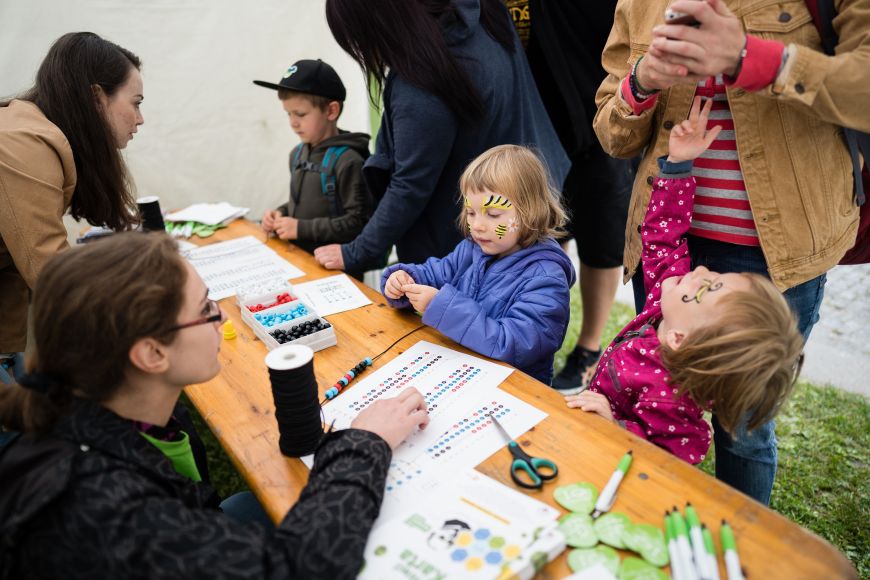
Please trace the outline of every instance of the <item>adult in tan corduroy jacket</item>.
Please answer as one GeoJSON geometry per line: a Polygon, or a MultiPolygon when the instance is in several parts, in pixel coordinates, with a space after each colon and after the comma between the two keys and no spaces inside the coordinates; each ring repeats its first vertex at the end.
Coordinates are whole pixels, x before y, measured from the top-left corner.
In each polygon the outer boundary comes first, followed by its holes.
{"type": "MultiPolygon", "coordinates": [[[[626,231],[625,272],[628,279],[638,266],[641,245],[639,231],[656,172],[656,159],[667,152],[669,130],[685,118],[701,81],[707,87],[726,84],[721,118],[734,124],[729,136],[700,175],[715,175],[717,165],[736,150],[740,171],[730,171],[728,178],[743,184],[750,205],[749,233],[757,236],[757,246],[728,243],[707,237],[689,238],[693,265],[702,264],[719,271],[755,271],[768,275],[787,296],[806,338],[817,319],[826,273],[855,242],[859,213],[853,199],[852,167],[840,126],[870,131],[870,0],[834,0],[838,15],[833,24],[839,37],[836,57],[824,55],[809,5],[815,10],[816,0],[619,0],[611,33],[603,54],[603,65],[609,74],[597,93],[594,128],[606,152],[619,157],[644,156],[635,182],[626,231]],[[671,9],[694,17],[701,26],[663,25],[669,3],[671,9]]],[[[714,415],[717,476],[766,504],[769,500],[778,459],[772,421],[748,434],[739,429],[733,439],[719,427],[714,415]]],[[[705,192],[723,219],[710,229],[733,233],[733,191],[722,185],[705,192]]]]}
{"type": "Polygon", "coordinates": [[[91,33],[71,33],[61,37],[52,45],[37,74],[35,86],[17,99],[0,104],[0,311],[4,316],[0,328],[0,357],[7,358],[26,349],[28,299],[43,266],[50,257],[68,247],[66,230],[61,219],[68,210],[74,218],[118,230],[127,229],[137,218],[124,164],[118,150],[124,148],[143,121],[138,108],[143,98],[139,59],[128,51],[91,33]]]}

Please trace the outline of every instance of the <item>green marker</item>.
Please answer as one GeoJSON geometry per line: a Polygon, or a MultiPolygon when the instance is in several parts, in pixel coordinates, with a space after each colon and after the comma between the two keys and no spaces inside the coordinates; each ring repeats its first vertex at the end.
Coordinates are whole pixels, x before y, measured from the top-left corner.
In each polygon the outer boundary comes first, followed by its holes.
{"type": "Polygon", "coordinates": [[[720,531],[720,540],[722,545],[728,577],[729,580],[744,580],[744,576],[742,572],[733,532],[726,520],[723,519],[720,531]]]}
{"type": "Polygon", "coordinates": [[[687,502],[686,507],[686,516],[689,526],[689,532],[696,571],[701,580],[713,580],[709,571],[708,560],[705,553],[701,528],[701,523],[695,510],[691,503],[687,502]]]}
{"type": "Polygon", "coordinates": [[[712,534],[705,524],[701,524],[703,541],[706,553],[712,580],[720,580],[719,574],[718,561],[714,544],[712,534]]]}
{"type": "Polygon", "coordinates": [[[670,558],[671,573],[673,580],[684,580],[684,574],[682,570],[682,561],[679,554],[679,549],[677,545],[676,535],[674,529],[673,518],[666,509],[664,518],[665,526],[665,536],[670,558]]]}
{"type": "Polygon", "coordinates": [[[674,506],[671,516],[677,541],[684,580],[698,580],[698,577],[693,560],[686,523],[678,509],[674,506]]]}
{"type": "Polygon", "coordinates": [[[632,450],[629,450],[622,458],[619,462],[616,469],[600,494],[595,506],[595,509],[592,514],[592,518],[595,519],[610,509],[615,501],[616,492],[620,484],[631,465],[632,461],[632,450]]]}

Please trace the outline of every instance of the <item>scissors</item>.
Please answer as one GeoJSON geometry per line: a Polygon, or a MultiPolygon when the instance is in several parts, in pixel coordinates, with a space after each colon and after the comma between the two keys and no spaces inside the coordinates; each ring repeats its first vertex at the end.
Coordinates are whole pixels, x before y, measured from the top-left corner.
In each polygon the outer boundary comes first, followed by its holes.
{"type": "Polygon", "coordinates": [[[508,433],[490,411],[489,416],[502,434],[508,441],[508,447],[513,457],[511,468],[511,477],[514,483],[521,487],[528,489],[540,489],[543,485],[543,481],[555,478],[558,473],[558,467],[553,461],[544,458],[532,457],[525,453],[516,441],[512,439],[508,433]],[[522,477],[518,475],[521,471],[526,474],[522,477]],[[547,470],[543,473],[541,469],[547,470]]]}

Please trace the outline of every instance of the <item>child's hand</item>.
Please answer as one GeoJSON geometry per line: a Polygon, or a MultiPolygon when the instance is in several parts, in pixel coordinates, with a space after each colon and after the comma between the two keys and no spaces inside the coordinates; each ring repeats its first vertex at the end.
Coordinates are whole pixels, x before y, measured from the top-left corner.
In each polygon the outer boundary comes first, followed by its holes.
{"type": "Polygon", "coordinates": [[[279,210],[268,210],[263,213],[261,223],[261,227],[264,232],[268,233],[272,232],[275,228],[275,221],[283,216],[279,210]]]}
{"type": "Polygon", "coordinates": [[[411,276],[406,272],[402,270],[396,270],[388,277],[384,290],[384,296],[393,300],[397,300],[404,296],[403,286],[416,284],[411,276]]]}
{"type": "Polygon", "coordinates": [[[438,292],[436,288],[429,286],[411,283],[413,284],[407,284],[402,287],[402,291],[409,300],[414,309],[420,313],[423,314],[432,300],[438,292]]]}
{"type": "Polygon", "coordinates": [[[581,410],[594,413],[609,421],[614,421],[609,401],[604,395],[587,390],[579,394],[566,397],[566,402],[569,408],[580,408],[581,410]]]}
{"type": "Polygon", "coordinates": [[[278,235],[279,238],[283,240],[294,240],[298,238],[298,219],[290,217],[279,217],[275,219],[274,226],[274,230],[278,235]]]}
{"type": "Polygon", "coordinates": [[[668,161],[676,163],[689,160],[693,160],[702,154],[714,141],[721,131],[722,127],[718,125],[709,130],[706,129],[707,123],[713,100],[708,98],[702,110],[700,103],[702,98],[695,96],[689,118],[672,128],[669,140],[669,152],[668,161]]]}

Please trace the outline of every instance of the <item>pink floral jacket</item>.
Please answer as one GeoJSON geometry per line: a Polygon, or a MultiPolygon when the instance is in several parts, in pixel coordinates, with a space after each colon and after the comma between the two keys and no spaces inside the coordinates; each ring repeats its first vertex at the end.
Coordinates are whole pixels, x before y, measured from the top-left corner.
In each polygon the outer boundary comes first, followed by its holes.
{"type": "Polygon", "coordinates": [[[590,390],[605,395],[609,401],[614,418],[620,425],[690,463],[697,464],[704,459],[711,442],[710,427],[703,417],[703,410],[687,395],[676,398],[677,386],[671,383],[669,373],[662,363],[658,353],[660,345],[656,328],[661,318],[661,282],[668,277],[686,274],[690,269],[690,259],[685,235],[689,228],[693,211],[695,181],[691,174],[691,162],[673,164],[660,159],[661,176],[655,180],[652,194],[642,227],[642,263],[647,296],[644,310],[624,328],[603,354],[590,385],[590,390]]]}

